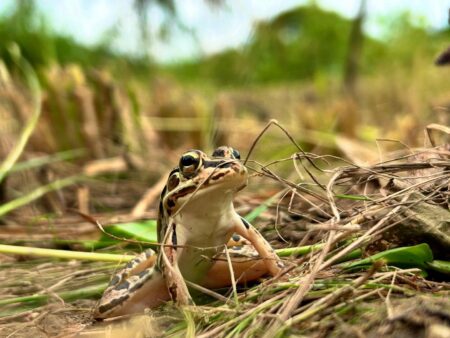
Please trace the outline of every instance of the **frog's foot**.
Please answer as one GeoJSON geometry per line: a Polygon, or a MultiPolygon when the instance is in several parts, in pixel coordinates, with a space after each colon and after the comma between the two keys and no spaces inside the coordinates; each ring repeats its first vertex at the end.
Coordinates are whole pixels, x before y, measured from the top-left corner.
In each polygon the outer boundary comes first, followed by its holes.
{"type": "MultiPolygon", "coordinates": [[[[246,284],[252,281],[254,281],[270,273],[265,262],[253,246],[248,244],[239,245],[228,248],[228,253],[230,258],[236,284],[246,284]]],[[[231,275],[229,269],[229,264],[225,252],[222,252],[213,258],[214,262],[201,284],[203,286],[207,288],[213,289],[232,286],[231,275]]]]}
{"type": "MultiPolygon", "coordinates": [[[[165,278],[167,288],[171,298],[179,305],[190,305],[194,304],[189,292],[185,281],[182,275],[178,265],[177,254],[177,250],[172,247],[169,247],[164,249],[161,253],[161,257],[160,268],[162,271],[165,278]]],[[[172,245],[176,245],[176,240],[172,242],[172,245]]],[[[170,236],[174,238],[171,239],[176,238],[175,236],[170,236]]]]}
{"type": "Polygon", "coordinates": [[[253,246],[256,250],[264,262],[268,271],[272,276],[276,276],[280,274],[284,267],[282,260],[278,257],[274,250],[264,237],[250,224],[242,217],[236,217],[234,230],[237,234],[243,237],[249,241],[253,246]]]}
{"type": "MultiPolygon", "coordinates": [[[[154,308],[171,299],[175,301],[180,305],[191,305],[193,302],[177,264],[171,264],[168,270],[163,263],[164,276],[156,266],[156,255],[150,248],[132,260],[113,277],[94,311],[94,319],[101,319],[134,313],[141,312],[146,308],[154,308]]],[[[237,283],[244,284],[271,273],[265,261],[252,244],[243,237],[235,234],[228,244],[232,266],[237,283]]],[[[231,286],[232,282],[226,255],[222,252],[214,258],[214,263],[202,282],[201,285],[208,288],[218,288],[231,286]]]]}
{"type": "Polygon", "coordinates": [[[185,281],[177,265],[175,265],[170,268],[164,267],[164,274],[166,281],[166,286],[171,297],[177,304],[181,306],[186,305],[190,305],[194,304],[189,292],[185,281]]]}
{"type": "Polygon", "coordinates": [[[238,235],[239,234],[234,233],[228,242],[227,245],[228,248],[239,247],[247,246],[251,246],[251,242],[246,239],[242,236],[238,235]]]}
{"type": "Polygon", "coordinates": [[[120,271],[112,278],[102,297],[94,310],[93,317],[96,319],[101,319],[139,312],[141,312],[148,307],[155,307],[170,299],[163,275],[155,268],[156,256],[152,250],[147,250],[132,260],[120,271]]]}

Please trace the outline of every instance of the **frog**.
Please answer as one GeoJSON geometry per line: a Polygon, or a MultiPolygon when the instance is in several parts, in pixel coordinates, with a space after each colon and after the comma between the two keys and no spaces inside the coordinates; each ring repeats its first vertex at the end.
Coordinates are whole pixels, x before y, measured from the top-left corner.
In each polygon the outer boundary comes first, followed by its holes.
{"type": "Polygon", "coordinates": [[[181,305],[193,304],[186,282],[197,284],[210,288],[220,287],[231,284],[229,266],[225,259],[214,259],[220,256],[224,257],[224,251],[231,245],[232,256],[239,255],[239,249],[243,246],[237,246],[236,241],[251,246],[251,256],[257,256],[252,269],[239,262],[234,264],[237,279],[244,282],[268,274],[275,276],[281,275],[285,265],[271,246],[258,230],[236,212],[233,202],[234,196],[248,185],[248,169],[241,163],[239,151],[229,146],[220,146],[209,156],[200,150],[190,150],[181,155],[177,167],[170,171],[167,182],[160,195],[157,224],[158,250],[148,249],[129,262],[124,268],[114,275],[100,300],[93,311],[94,318],[98,320],[141,312],[148,308],[154,308],[172,300],[181,305]]]}

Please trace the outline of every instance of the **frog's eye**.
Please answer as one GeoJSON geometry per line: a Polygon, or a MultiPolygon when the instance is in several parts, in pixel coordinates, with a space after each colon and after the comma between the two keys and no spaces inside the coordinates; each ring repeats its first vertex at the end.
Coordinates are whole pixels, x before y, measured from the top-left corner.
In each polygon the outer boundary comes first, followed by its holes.
{"type": "Polygon", "coordinates": [[[180,181],[180,179],[179,172],[174,172],[176,173],[171,174],[169,178],[167,183],[167,187],[168,191],[170,191],[177,187],[179,185],[180,181]]]}
{"type": "Polygon", "coordinates": [[[235,149],[232,149],[232,155],[234,159],[240,159],[241,157],[239,151],[235,149]]]}
{"type": "Polygon", "coordinates": [[[183,175],[184,176],[188,178],[193,176],[197,171],[200,166],[201,166],[202,162],[200,155],[200,154],[194,151],[193,151],[186,153],[182,156],[180,160],[179,165],[180,170],[183,175]]]}

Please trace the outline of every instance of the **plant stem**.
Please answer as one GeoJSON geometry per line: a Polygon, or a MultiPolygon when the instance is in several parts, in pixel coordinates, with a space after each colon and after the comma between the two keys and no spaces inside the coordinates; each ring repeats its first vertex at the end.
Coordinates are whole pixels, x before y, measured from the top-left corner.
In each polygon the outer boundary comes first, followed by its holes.
{"type": "Polygon", "coordinates": [[[134,258],[136,256],[130,255],[109,254],[105,253],[85,252],[75,251],[61,250],[29,247],[21,246],[1,245],[0,243],[0,252],[8,254],[25,255],[66,259],[88,260],[93,261],[116,262],[126,262],[134,258]]]}
{"type": "MultiPolygon", "coordinates": [[[[69,301],[77,299],[86,298],[90,298],[96,296],[100,296],[107,286],[107,283],[102,283],[96,285],[80,289],[62,292],[58,293],[59,298],[60,296],[64,301],[69,301]]],[[[40,304],[48,300],[52,295],[41,294],[37,295],[18,297],[0,300],[0,306],[17,303],[27,303],[31,302],[40,304]]]]}

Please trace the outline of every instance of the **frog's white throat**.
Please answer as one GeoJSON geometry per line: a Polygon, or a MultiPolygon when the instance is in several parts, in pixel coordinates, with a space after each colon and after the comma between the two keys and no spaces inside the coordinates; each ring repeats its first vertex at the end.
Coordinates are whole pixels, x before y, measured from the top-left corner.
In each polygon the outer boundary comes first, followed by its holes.
{"type": "MultiPolygon", "coordinates": [[[[184,201],[180,201],[182,206],[180,210],[176,212],[173,218],[174,223],[181,226],[176,228],[181,228],[186,229],[186,235],[189,239],[197,242],[197,238],[203,240],[216,242],[222,240],[232,228],[233,220],[239,215],[237,215],[232,202],[235,192],[231,189],[218,194],[201,194],[192,198],[183,206],[184,201]],[[214,240],[213,237],[219,237],[214,240]]],[[[207,243],[203,246],[207,246],[211,243],[207,243]]]]}

